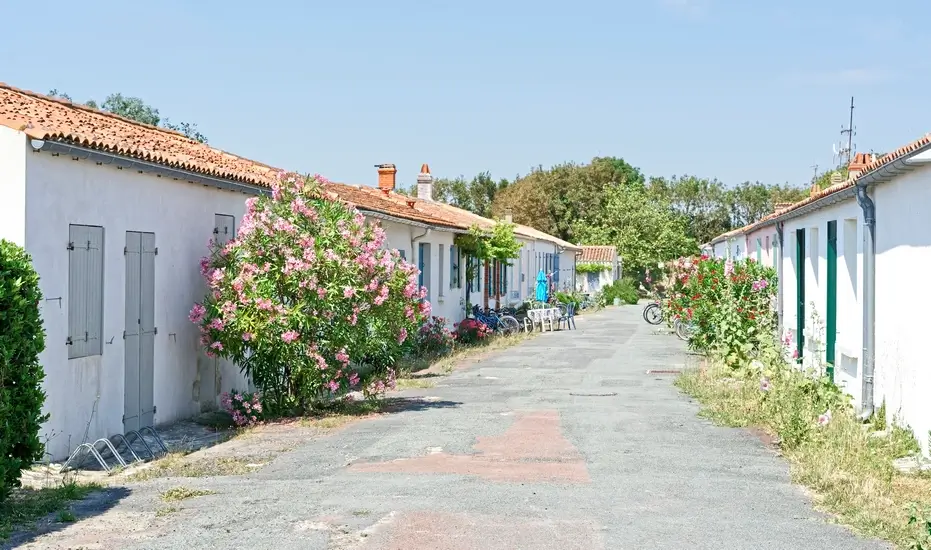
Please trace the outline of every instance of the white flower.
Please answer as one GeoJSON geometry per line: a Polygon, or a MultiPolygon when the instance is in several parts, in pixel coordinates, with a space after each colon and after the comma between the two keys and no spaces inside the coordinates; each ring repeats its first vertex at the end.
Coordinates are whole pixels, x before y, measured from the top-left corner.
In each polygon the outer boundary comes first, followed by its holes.
{"type": "Polygon", "coordinates": [[[750,364],[750,368],[755,371],[761,371],[765,368],[762,362],[758,360],[753,360],[750,364]]]}

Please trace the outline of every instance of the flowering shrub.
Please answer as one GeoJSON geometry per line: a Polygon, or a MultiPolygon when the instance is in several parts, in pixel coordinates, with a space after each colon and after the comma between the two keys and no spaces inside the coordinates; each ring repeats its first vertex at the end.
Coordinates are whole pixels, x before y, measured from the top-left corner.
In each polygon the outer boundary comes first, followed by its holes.
{"type": "Polygon", "coordinates": [[[457,339],[460,343],[468,345],[480,342],[489,337],[492,333],[491,329],[483,323],[474,319],[468,318],[457,325],[457,339]]]}
{"type": "Polygon", "coordinates": [[[690,344],[694,349],[719,352],[728,364],[735,367],[749,363],[752,351],[760,346],[762,339],[771,339],[776,323],[775,311],[772,306],[775,293],[775,270],[750,260],[736,262],[703,256],[695,258],[683,258],[669,263],[673,285],[665,304],[670,321],[677,319],[692,321],[694,328],[690,344]]]}
{"type": "Polygon", "coordinates": [[[200,266],[210,289],[203,302],[194,305],[189,318],[201,328],[202,342],[209,353],[235,361],[261,390],[267,414],[285,414],[306,408],[315,402],[361,388],[368,396],[393,386],[394,366],[405,341],[430,313],[430,304],[423,299],[427,290],[418,286],[417,268],[403,260],[397,251],[381,249],[386,237],[382,228],[365,223],[363,216],[352,207],[324,196],[323,178],[283,173],[272,187],[271,197],[250,198],[236,239],[221,248],[215,246],[200,266]]]}
{"type": "Polygon", "coordinates": [[[453,348],[456,340],[456,335],[447,328],[447,319],[434,316],[422,324],[415,340],[415,346],[414,353],[419,356],[436,355],[443,355],[450,352],[453,348]]]}
{"type": "Polygon", "coordinates": [[[257,423],[262,417],[263,408],[261,402],[261,395],[259,392],[251,393],[240,392],[233,390],[232,394],[224,392],[221,396],[221,405],[225,411],[231,415],[234,422],[239,427],[251,425],[257,423]]]}

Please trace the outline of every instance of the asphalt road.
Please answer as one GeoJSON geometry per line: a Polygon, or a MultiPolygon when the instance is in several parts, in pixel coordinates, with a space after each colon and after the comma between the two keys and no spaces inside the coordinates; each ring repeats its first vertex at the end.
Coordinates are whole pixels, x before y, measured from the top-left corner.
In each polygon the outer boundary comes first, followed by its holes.
{"type": "Polygon", "coordinates": [[[787,464],[747,431],[716,427],[696,416],[697,406],[676,391],[670,374],[647,374],[647,369],[681,369],[686,360],[684,348],[674,336],[656,334],[641,320],[639,307],[607,310],[579,322],[577,331],[550,332],[439,379],[435,388],[402,392],[405,397],[425,397],[404,411],[357,424],[283,454],[257,473],[247,476],[183,480],[186,487],[211,489],[217,493],[184,501],[179,512],[153,520],[156,495],[179,480],[158,480],[135,488],[110,510],[34,540],[33,548],[85,548],[206,549],[210,548],[410,550],[599,549],[843,549],[888,548],[885,544],[863,540],[814,511],[802,488],[790,484],[787,464]]]}

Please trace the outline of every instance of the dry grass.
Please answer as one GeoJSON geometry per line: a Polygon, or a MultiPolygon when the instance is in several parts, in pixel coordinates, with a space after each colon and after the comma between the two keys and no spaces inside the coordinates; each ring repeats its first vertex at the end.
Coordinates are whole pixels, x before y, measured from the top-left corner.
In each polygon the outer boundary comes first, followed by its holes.
{"type": "MultiPolygon", "coordinates": [[[[930,549],[931,546],[911,546],[921,535],[921,526],[910,524],[910,507],[914,505],[925,510],[931,507],[931,473],[902,474],[893,467],[892,461],[915,452],[918,445],[909,431],[895,427],[886,434],[875,434],[857,420],[851,412],[834,413],[828,425],[813,431],[813,435],[795,448],[782,449],[782,453],[791,463],[792,480],[815,490],[816,505],[862,535],[886,539],[900,548],[930,549]]],[[[739,427],[758,427],[774,434],[775,420],[765,416],[760,397],[759,380],[736,379],[716,368],[688,370],[675,382],[684,392],[698,399],[703,405],[701,415],[723,425],[739,427]]]]}
{"type": "Polygon", "coordinates": [[[427,357],[414,359],[401,369],[402,373],[398,380],[408,378],[415,379],[431,374],[450,374],[457,366],[466,361],[478,359],[487,354],[512,347],[537,336],[538,332],[531,333],[519,333],[515,335],[495,337],[480,344],[457,347],[452,353],[440,356],[427,357]]]}
{"type": "Polygon", "coordinates": [[[0,542],[10,536],[14,529],[34,527],[35,522],[51,514],[55,514],[58,522],[72,522],[76,519],[74,514],[68,507],[70,502],[82,499],[95,490],[100,489],[100,485],[92,484],[80,484],[73,481],[66,481],[57,486],[38,489],[16,489],[8,499],[0,503],[0,542]]]}
{"type": "Polygon", "coordinates": [[[416,377],[412,378],[398,378],[396,381],[396,389],[399,391],[413,389],[427,389],[435,387],[436,385],[434,381],[430,379],[422,377],[416,377]]]}
{"type": "Polygon", "coordinates": [[[128,481],[137,482],[166,477],[208,477],[240,475],[255,471],[263,466],[269,461],[269,457],[249,456],[223,457],[208,457],[192,458],[188,455],[181,453],[172,453],[152,463],[147,467],[136,472],[127,477],[128,481]]]}

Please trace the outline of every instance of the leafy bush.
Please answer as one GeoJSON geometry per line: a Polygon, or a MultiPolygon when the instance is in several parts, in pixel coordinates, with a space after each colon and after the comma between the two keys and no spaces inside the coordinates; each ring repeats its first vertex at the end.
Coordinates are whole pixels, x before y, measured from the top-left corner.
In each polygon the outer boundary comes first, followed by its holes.
{"type": "Polygon", "coordinates": [[[456,328],[458,342],[467,345],[478,343],[491,336],[491,330],[488,326],[481,322],[471,318],[467,318],[458,324],[456,328]]]}
{"type": "Polygon", "coordinates": [[[620,298],[621,302],[627,304],[637,304],[639,300],[639,294],[637,288],[637,283],[632,279],[625,278],[616,281],[602,289],[603,302],[608,305],[613,304],[615,298],[620,298]]]}
{"type": "Polygon", "coordinates": [[[31,258],[22,248],[8,241],[0,240],[0,501],[4,500],[13,488],[20,486],[20,471],[43,457],[44,447],[39,438],[40,425],[49,418],[41,413],[46,396],[41,386],[45,375],[37,357],[45,348],[45,334],[39,308],[42,296],[38,284],[40,279],[31,264],[31,258]]]}
{"type": "Polygon", "coordinates": [[[576,273],[599,273],[609,271],[613,269],[612,265],[603,263],[587,262],[585,263],[577,263],[575,267],[576,273]]]}
{"type": "Polygon", "coordinates": [[[424,323],[418,331],[416,339],[412,339],[414,343],[414,348],[413,353],[419,357],[444,355],[452,351],[456,341],[456,335],[451,332],[447,327],[447,319],[434,316],[424,323]]]}
{"type": "Polygon", "coordinates": [[[224,392],[221,396],[221,404],[224,410],[230,414],[236,426],[242,427],[254,424],[258,422],[262,419],[263,408],[261,402],[261,396],[260,392],[250,393],[233,390],[231,394],[224,392]]]}
{"type": "Polygon", "coordinates": [[[365,223],[364,216],[349,205],[325,197],[321,188],[322,178],[281,174],[269,197],[250,198],[237,238],[221,249],[215,247],[200,266],[211,290],[202,303],[194,305],[189,318],[201,328],[202,342],[208,352],[235,361],[262,391],[266,412],[273,415],[304,411],[314,404],[359,388],[371,396],[392,386],[395,364],[402,354],[402,345],[430,312],[425,289],[418,286],[417,268],[400,257],[398,251],[381,249],[386,236],[382,228],[365,223]]]}

